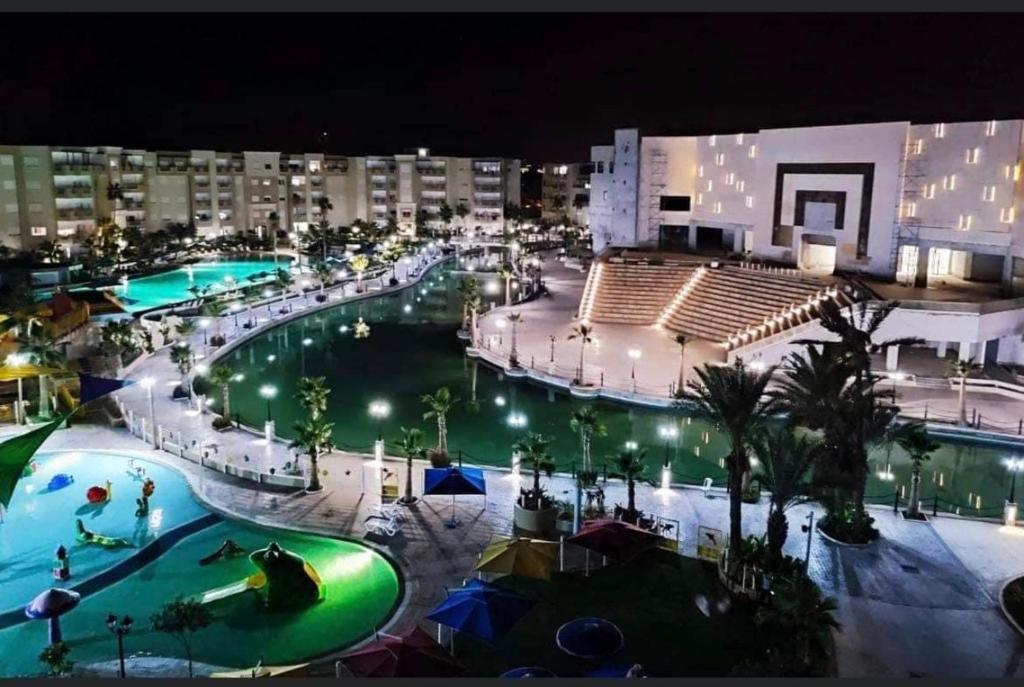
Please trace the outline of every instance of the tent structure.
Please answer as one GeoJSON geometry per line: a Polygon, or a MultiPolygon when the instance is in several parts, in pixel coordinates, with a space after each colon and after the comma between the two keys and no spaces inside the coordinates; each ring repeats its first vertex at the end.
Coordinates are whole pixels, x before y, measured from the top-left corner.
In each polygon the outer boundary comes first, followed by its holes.
{"type": "Polygon", "coordinates": [[[80,404],[84,404],[118,390],[135,382],[130,380],[103,378],[81,373],[79,374],[81,388],[80,397],[80,404]]]}
{"type": "Polygon", "coordinates": [[[645,550],[659,545],[662,538],[654,533],[621,521],[609,519],[600,519],[587,522],[579,532],[565,540],[567,541],[617,561],[625,561],[645,550]]]}
{"type": "Polygon", "coordinates": [[[46,439],[65,421],[65,417],[61,417],[30,431],[10,439],[0,444],[0,505],[7,508],[13,495],[15,487],[32,457],[46,439]]]}
{"type": "Polygon", "coordinates": [[[495,537],[483,552],[474,570],[481,572],[516,575],[546,580],[550,579],[552,569],[557,559],[559,546],[557,542],[515,537],[495,537]]]}
{"type": "Polygon", "coordinates": [[[377,640],[368,645],[341,658],[341,663],[357,677],[448,677],[460,675],[464,670],[448,652],[423,630],[417,626],[397,636],[378,633],[377,640]]]}
{"type": "Polygon", "coordinates": [[[522,595],[486,582],[474,579],[469,581],[464,587],[447,591],[448,597],[428,615],[428,619],[457,631],[466,633],[492,643],[508,632],[534,605],[533,601],[522,595]]]}
{"type": "Polygon", "coordinates": [[[57,373],[63,371],[57,368],[44,367],[30,364],[25,364],[21,365],[6,365],[0,366],[0,382],[7,382],[57,373]]]}
{"type": "Polygon", "coordinates": [[[475,468],[465,468],[452,466],[445,468],[430,468],[425,470],[424,483],[424,495],[452,495],[452,515],[450,520],[446,522],[446,527],[455,528],[462,524],[455,516],[455,499],[457,495],[486,495],[486,485],[483,470],[475,468]]]}

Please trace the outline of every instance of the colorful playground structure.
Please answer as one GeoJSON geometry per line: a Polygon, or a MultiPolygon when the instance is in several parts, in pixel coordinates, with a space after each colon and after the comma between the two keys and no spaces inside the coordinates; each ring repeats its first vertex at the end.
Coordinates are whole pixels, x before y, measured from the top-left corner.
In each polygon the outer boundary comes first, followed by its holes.
{"type": "MultiPolygon", "coordinates": [[[[317,571],[300,556],[284,549],[275,542],[270,542],[266,548],[253,552],[248,558],[260,570],[234,583],[206,591],[200,595],[199,602],[205,604],[215,602],[252,590],[266,589],[265,606],[270,610],[291,610],[314,603],[324,598],[325,587],[317,571]]],[[[240,555],[245,552],[229,539],[216,551],[200,560],[199,565],[208,565],[223,557],[240,555]]]]}

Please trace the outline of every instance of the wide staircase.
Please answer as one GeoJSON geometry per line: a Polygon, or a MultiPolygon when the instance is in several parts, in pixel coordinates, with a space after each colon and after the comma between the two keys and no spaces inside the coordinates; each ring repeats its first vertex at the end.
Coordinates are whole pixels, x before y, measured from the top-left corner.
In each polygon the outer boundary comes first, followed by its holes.
{"type": "Polygon", "coordinates": [[[642,261],[625,261],[611,257],[608,261],[596,262],[591,270],[582,300],[580,314],[585,321],[599,323],[646,325],[654,324],[665,307],[699,267],[699,263],[658,263],[642,261]]]}

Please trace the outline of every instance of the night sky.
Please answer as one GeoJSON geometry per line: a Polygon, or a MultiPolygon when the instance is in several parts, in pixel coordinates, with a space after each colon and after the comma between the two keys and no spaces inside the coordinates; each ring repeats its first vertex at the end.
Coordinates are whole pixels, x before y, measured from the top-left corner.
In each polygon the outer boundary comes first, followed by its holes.
{"type": "Polygon", "coordinates": [[[0,144],[120,145],[158,149],[273,150],[382,155],[424,145],[439,154],[515,156],[534,161],[588,159],[590,145],[610,142],[614,127],[638,126],[653,132],[693,133],[726,132],[770,127],[885,120],[944,121],[1024,117],[1024,75],[1018,46],[1024,20],[1015,15],[586,15],[582,14],[256,15],[5,15],[0,59],[0,144]]]}

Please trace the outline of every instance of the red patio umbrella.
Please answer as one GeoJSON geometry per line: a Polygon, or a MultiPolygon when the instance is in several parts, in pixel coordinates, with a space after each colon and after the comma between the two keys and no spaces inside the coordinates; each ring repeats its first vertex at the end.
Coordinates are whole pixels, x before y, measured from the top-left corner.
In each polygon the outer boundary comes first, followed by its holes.
{"type": "Polygon", "coordinates": [[[380,633],[376,641],[341,658],[346,667],[357,677],[446,677],[460,675],[464,670],[447,651],[423,630],[417,626],[397,636],[380,633]]]}
{"type": "Polygon", "coordinates": [[[569,537],[566,541],[596,552],[620,562],[630,559],[644,550],[657,546],[661,537],[654,533],[622,521],[609,519],[598,519],[586,523],[576,535],[569,537]]]}

